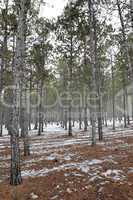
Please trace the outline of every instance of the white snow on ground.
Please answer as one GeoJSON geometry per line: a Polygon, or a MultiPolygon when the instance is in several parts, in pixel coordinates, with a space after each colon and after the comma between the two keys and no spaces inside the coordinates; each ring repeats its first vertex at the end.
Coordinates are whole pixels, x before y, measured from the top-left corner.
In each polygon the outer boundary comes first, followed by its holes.
{"type": "MultiPolygon", "coordinates": [[[[44,132],[45,136],[47,136],[51,135],[52,138],[55,134],[57,136],[66,135],[67,131],[66,131],[61,127],[59,126],[61,125],[58,125],[55,123],[54,122],[52,126],[52,124],[48,124],[46,128],[44,125],[44,132]]],[[[33,130],[33,129],[29,132],[29,134],[33,136],[33,135],[37,135],[38,134],[37,130],[33,130]]],[[[32,129],[33,127],[33,126],[32,124],[32,129]]]]}
{"type": "Polygon", "coordinates": [[[75,176],[83,176],[83,174],[86,174],[88,177],[90,182],[92,182],[96,180],[100,180],[102,181],[106,178],[111,179],[115,181],[122,181],[126,179],[126,176],[125,176],[123,171],[115,169],[113,170],[110,169],[105,172],[101,172],[102,168],[101,164],[109,159],[110,158],[107,158],[102,160],[94,159],[90,160],[86,160],[82,162],[74,162],[61,165],[54,167],[50,169],[46,168],[44,168],[40,170],[28,170],[22,171],[22,176],[25,177],[39,177],[46,176],[52,173],[56,172],[60,172],[60,171],[69,169],[73,170],[77,170],[82,173],[73,173],[75,172],[68,174],[69,173],[64,173],[64,175],[65,177],[74,175],[75,176]]]}
{"type": "Polygon", "coordinates": [[[71,156],[74,156],[74,154],[64,155],[59,154],[55,153],[51,154],[49,156],[45,157],[45,160],[57,160],[55,159],[60,160],[64,160],[68,161],[72,159],[71,156]]]}
{"type": "Polygon", "coordinates": [[[26,177],[28,176],[32,177],[39,176],[44,176],[50,174],[48,173],[52,173],[56,171],[56,172],[60,172],[61,170],[72,169],[77,169],[81,171],[82,172],[83,172],[87,173],[89,170],[89,168],[87,167],[92,166],[103,163],[104,161],[105,160],[100,160],[94,159],[92,160],[86,160],[82,162],[74,162],[61,165],[57,166],[59,167],[54,167],[50,169],[46,168],[44,168],[40,170],[28,170],[22,171],[22,176],[26,177]]]}
{"type": "MultiPolygon", "coordinates": [[[[74,137],[72,138],[65,138],[61,137],[57,138],[58,136],[67,135],[63,128],[61,128],[55,124],[52,126],[53,125],[48,125],[46,129],[48,130],[46,132],[44,129],[44,133],[40,136],[34,135],[35,134],[37,134],[37,132],[32,131],[30,133],[30,146],[31,154],[36,155],[40,155],[40,156],[54,152],[56,153],[56,151],[63,151],[67,149],[68,154],[64,156],[67,157],[64,159],[68,160],[72,159],[69,156],[69,150],[67,146],[77,144],[85,144],[90,145],[91,143],[90,133],[89,131],[86,133],[74,133],[74,137]],[[33,132],[33,135],[32,136],[32,132],[33,132]],[[53,131],[54,129],[54,133],[53,131]]],[[[132,136],[133,134],[133,130],[132,130],[128,128],[121,131],[117,131],[113,132],[111,131],[104,135],[107,136],[108,139],[115,136],[116,140],[116,146],[112,145],[112,141],[108,141],[100,143],[97,144],[109,146],[107,147],[109,148],[117,148],[115,147],[125,148],[132,147],[132,143],[131,145],[127,144],[120,144],[118,145],[117,143],[121,143],[121,141],[116,138],[118,138],[121,136],[132,136]]],[[[0,152],[4,151],[4,148],[7,147],[9,148],[10,146],[10,137],[6,135],[5,137],[0,138],[0,152]]],[[[10,159],[10,157],[0,157],[0,161],[6,160],[10,159]]],[[[52,157],[53,158],[47,157],[47,159],[56,159],[52,157]]],[[[21,143],[20,147],[23,148],[23,146],[21,143]]]]}
{"type": "MultiPolygon", "coordinates": [[[[89,126],[89,130],[85,133],[79,132],[78,125],[76,122],[76,126],[73,129],[74,137],[70,138],[64,138],[60,136],[67,136],[67,131],[60,127],[55,124],[51,125],[49,124],[45,129],[44,127],[44,132],[41,136],[37,136],[37,131],[31,131],[29,135],[30,139],[30,147],[32,155],[38,155],[41,157],[22,162],[25,167],[29,167],[33,165],[33,163],[39,162],[45,160],[54,160],[56,159],[60,161],[71,161],[73,156],[78,157],[75,151],[75,154],[71,154],[69,150],[70,149],[69,145],[79,144],[84,144],[91,145],[91,129],[89,126]],[[66,152],[60,155],[58,152],[62,152],[66,152]]],[[[86,160],[82,162],[73,162],[61,165],[57,167],[53,167],[52,169],[45,168],[40,170],[26,170],[22,172],[23,177],[34,176],[44,176],[50,173],[56,172],[67,169],[76,169],[83,173],[87,174],[90,178],[90,181],[94,181],[96,179],[103,179],[103,177],[110,178],[114,180],[119,180],[124,178],[122,171],[117,170],[109,170],[100,175],[101,164],[104,162],[110,162],[114,164],[118,162],[114,161],[114,157],[110,156],[111,157],[106,157],[101,160],[94,159],[92,160],[86,160]],[[94,168],[92,173],[92,165],[94,168]]],[[[129,128],[123,130],[121,127],[117,127],[117,131],[112,131],[110,126],[107,128],[104,127],[104,136],[109,139],[110,138],[116,138],[115,143],[121,143],[121,140],[116,139],[121,136],[125,137],[126,136],[133,136],[133,131],[129,128]]],[[[0,138],[0,152],[4,151],[4,147],[10,147],[10,137],[6,135],[8,130],[4,129],[4,137],[0,138]]],[[[132,147],[133,145],[125,144],[119,144],[115,146],[112,142],[108,141],[97,144],[103,145],[113,145],[107,148],[112,148],[116,147],[125,148],[132,147]]],[[[5,167],[9,167],[10,163],[6,161],[10,159],[10,156],[0,156],[0,167],[4,168],[5,167]]],[[[133,169],[129,169],[128,173],[132,173],[133,169]]],[[[22,148],[22,144],[19,146],[22,148]]]]}
{"type": "Polygon", "coordinates": [[[133,173],[133,167],[130,167],[128,170],[128,174],[133,173]]]}
{"type": "Polygon", "coordinates": [[[34,142],[31,146],[31,150],[35,153],[35,152],[34,151],[38,150],[36,153],[40,153],[38,152],[44,149],[44,148],[46,149],[57,148],[70,145],[75,144],[89,144],[87,145],[91,144],[89,140],[90,139],[81,140],[83,139],[79,139],[73,138],[75,139],[68,139],[64,140],[60,139],[60,141],[56,142],[58,141],[48,141],[42,140],[42,142],[34,144],[34,142]]]}
{"type": "Polygon", "coordinates": [[[32,199],[38,199],[39,198],[36,194],[32,193],[30,194],[32,199]]]}
{"type": "Polygon", "coordinates": [[[10,159],[10,156],[0,156],[0,161],[5,161],[10,159]]]}
{"type": "Polygon", "coordinates": [[[105,172],[101,174],[107,178],[109,178],[117,181],[118,180],[123,180],[127,177],[125,177],[122,170],[118,170],[114,169],[114,170],[109,169],[105,172]]]}
{"type": "MultiPolygon", "coordinates": [[[[58,125],[55,123],[51,124],[47,124],[47,127],[44,126],[44,133],[46,136],[51,135],[51,137],[55,135],[57,136],[66,135],[68,131],[63,129],[60,125],[58,125]]],[[[108,120],[108,127],[103,126],[103,132],[106,134],[116,134],[115,132],[119,131],[122,132],[126,130],[127,130],[131,129],[129,128],[124,129],[124,122],[119,123],[119,121],[116,121],[116,131],[112,131],[112,121],[108,120]]],[[[75,126],[71,128],[73,129],[73,131],[75,134],[79,132],[83,131],[83,125],[82,124],[82,129],[80,130],[79,131],[79,126],[78,122],[75,122],[75,126]]],[[[5,139],[5,142],[8,137],[8,132],[6,128],[4,126],[3,129],[3,134],[5,137],[0,138],[0,141],[4,141],[5,139]]],[[[29,134],[33,136],[33,135],[37,135],[37,130],[33,130],[34,126],[32,123],[31,128],[32,126],[32,131],[29,132],[29,134]]],[[[86,132],[91,132],[91,128],[89,124],[88,131],[86,132]]],[[[83,124],[85,123],[81,123],[83,124]]]]}

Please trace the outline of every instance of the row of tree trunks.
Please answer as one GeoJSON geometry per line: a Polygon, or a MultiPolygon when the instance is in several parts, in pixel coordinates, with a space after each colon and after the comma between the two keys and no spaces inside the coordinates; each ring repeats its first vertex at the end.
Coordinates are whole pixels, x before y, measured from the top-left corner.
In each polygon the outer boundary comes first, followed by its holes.
{"type": "MultiPolygon", "coordinates": [[[[128,73],[130,72],[131,79],[133,82],[133,71],[131,58],[129,52],[128,42],[127,42],[125,26],[124,21],[122,14],[122,11],[121,4],[120,0],[117,0],[117,4],[118,10],[121,26],[122,35],[123,39],[123,52],[121,52],[121,55],[124,55],[125,64],[126,66],[125,65],[126,70],[124,70],[123,77],[123,105],[124,113],[123,111],[124,119],[124,126],[126,129],[128,123],[129,126],[130,122],[129,115],[128,105],[127,88],[128,73]]],[[[133,3],[132,2],[130,3],[131,7],[131,19],[132,17],[132,7],[133,3]]]]}
{"type": "MultiPolygon", "coordinates": [[[[121,25],[121,28],[123,40],[123,49],[124,55],[125,59],[124,57],[126,64],[126,69],[130,71],[130,74],[133,81],[133,72],[131,59],[129,53],[128,43],[126,37],[126,33],[124,21],[122,14],[122,8],[121,10],[120,0],[117,0],[117,4],[119,16],[121,25]]],[[[132,6],[132,3],[131,4],[132,6]]]]}

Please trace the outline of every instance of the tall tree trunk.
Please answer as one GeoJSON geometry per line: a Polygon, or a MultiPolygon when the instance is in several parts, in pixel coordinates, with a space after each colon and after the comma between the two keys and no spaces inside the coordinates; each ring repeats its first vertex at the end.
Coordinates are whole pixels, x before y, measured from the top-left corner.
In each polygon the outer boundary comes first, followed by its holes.
{"type": "Polygon", "coordinates": [[[112,101],[113,115],[113,130],[115,130],[115,92],[114,89],[115,91],[114,77],[114,70],[112,58],[112,54],[111,56],[111,64],[112,78],[112,101]]]}
{"type": "MultiPolygon", "coordinates": [[[[20,71],[20,85],[19,83],[20,91],[20,115],[21,133],[22,138],[23,136],[24,148],[24,155],[26,156],[30,155],[29,145],[28,134],[28,116],[27,109],[28,111],[27,105],[27,101],[26,86],[25,81],[26,83],[25,76],[25,70],[26,62],[25,64],[26,52],[26,42],[27,24],[27,11],[28,13],[26,2],[25,2],[23,14],[23,34],[22,38],[23,37],[21,45],[22,49],[22,63],[20,71]]],[[[30,2],[29,3],[30,5],[30,2]]]]}
{"type": "Polygon", "coordinates": [[[43,94],[42,96],[43,90],[42,92],[43,88],[42,89],[43,85],[42,80],[41,80],[39,89],[40,93],[39,91],[40,96],[40,100],[39,109],[39,122],[38,135],[42,135],[41,134],[43,130],[43,122],[42,109],[42,102],[43,94]]]}
{"type": "Polygon", "coordinates": [[[132,31],[133,29],[133,0],[130,0],[130,8],[131,12],[130,10],[131,16],[131,21],[132,31]]]}
{"type": "MultiPolygon", "coordinates": [[[[4,35],[2,47],[1,54],[2,54],[1,57],[1,63],[0,78],[0,96],[3,88],[3,77],[4,67],[6,67],[7,59],[6,60],[7,51],[7,47],[8,31],[7,25],[8,21],[8,8],[9,0],[8,0],[6,1],[5,2],[5,7],[2,17],[3,15],[3,19],[2,19],[4,23],[4,35]]],[[[3,131],[3,119],[4,115],[2,105],[1,103],[0,107],[1,105],[0,120],[0,137],[2,137],[3,131]]]]}
{"type": "MultiPolygon", "coordinates": [[[[72,136],[72,110],[71,110],[71,102],[69,103],[69,117],[68,117],[68,123],[70,124],[68,125],[68,134],[69,134],[69,136],[72,136]]],[[[71,101],[71,100],[70,100],[71,101]]]]}
{"type": "Polygon", "coordinates": [[[133,94],[131,97],[132,110],[132,122],[133,120],[133,94]]]}
{"type": "MultiPolygon", "coordinates": [[[[3,113],[3,110],[0,111],[0,137],[2,137],[3,134],[3,117],[4,117],[4,113],[3,113]]],[[[2,109],[2,108],[1,108],[2,109]]]]}
{"type": "Polygon", "coordinates": [[[79,104],[79,112],[78,110],[79,116],[79,130],[81,130],[82,126],[81,128],[82,124],[82,120],[81,111],[81,106],[79,104]]]}
{"type": "MultiPolygon", "coordinates": [[[[30,94],[29,94],[30,96],[29,96],[29,105],[28,106],[29,106],[29,119],[28,119],[28,126],[30,131],[31,130],[31,90],[32,90],[32,71],[31,71],[31,73],[30,73],[30,94]]],[[[31,69],[32,70],[32,69],[31,69]]]]}
{"type": "Polygon", "coordinates": [[[123,48],[125,59],[127,70],[131,71],[130,72],[130,74],[133,81],[133,71],[131,59],[129,53],[128,43],[126,37],[126,33],[125,29],[124,20],[122,14],[122,10],[120,4],[120,0],[117,0],[118,13],[119,13],[120,20],[122,33],[123,39],[123,48]]]}
{"type": "Polygon", "coordinates": [[[67,130],[67,110],[64,111],[65,115],[65,121],[64,122],[65,130],[67,130]]]}
{"type": "Polygon", "coordinates": [[[85,100],[84,113],[84,131],[87,131],[88,122],[87,115],[87,91],[85,91],[85,100]]]}
{"type": "MultiPolygon", "coordinates": [[[[12,123],[13,113],[12,115],[13,111],[11,106],[10,108],[7,109],[8,115],[7,113],[6,122],[7,124],[6,127],[7,125],[8,135],[11,135],[11,129],[12,123]]],[[[15,61],[14,63],[15,59],[15,44],[16,46],[15,42],[16,34],[16,29],[14,29],[13,38],[13,46],[12,50],[13,54],[12,61],[12,72],[14,71],[14,67],[15,61]]],[[[7,97],[9,104],[9,105],[13,105],[13,95],[12,97],[13,93],[10,91],[9,90],[7,97]]]]}
{"type": "Polygon", "coordinates": [[[101,102],[101,98],[99,95],[98,104],[98,131],[99,137],[99,141],[103,140],[103,136],[102,125],[102,113],[101,102]]]}
{"type": "MultiPolygon", "coordinates": [[[[37,130],[38,128],[38,116],[39,110],[38,105],[35,109],[35,121],[34,130],[37,130]]],[[[37,96],[39,93],[39,84],[37,82],[37,96]]]]}
{"type": "Polygon", "coordinates": [[[23,94],[22,89],[23,91],[22,82],[22,78],[21,76],[20,90],[20,99],[19,112],[19,122],[21,130],[21,137],[23,138],[25,133],[24,132],[24,113],[23,102],[24,104],[23,99],[23,94]]]}
{"type": "Polygon", "coordinates": [[[96,73],[97,57],[97,47],[96,40],[97,42],[96,35],[96,22],[94,8],[94,2],[92,0],[88,0],[89,17],[90,28],[89,33],[90,31],[90,42],[91,50],[90,54],[91,60],[92,79],[92,83],[91,100],[91,117],[92,133],[92,145],[93,147],[96,143],[96,101],[97,95],[96,78],[96,73]]]}
{"type": "MultiPolygon", "coordinates": [[[[85,102],[84,109],[84,131],[87,131],[88,122],[87,115],[87,107],[88,109],[87,100],[87,90],[85,90],[84,97],[84,104],[85,102]]],[[[87,46],[86,35],[84,38],[84,64],[86,68],[87,64],[87,54],[86,56],[87,52],[87,46]]]]}
{"type": "Polygon", "coordinates": [[[26,110],[27,108],[27,98],[26,91],[27,90],[23,89],[22,103],[21,112],[21,135],[23,139],[24,149],[24,156],[29,156],[30,154],[29,142],[28,131],[28,114],[26,110]]]}
{"type": "MultiPolygon", "coordinates": [[[[11,142],[10,140],[11,144],[11,168],[10,183],[12,185],[17,185],[22,183],[21,173],[20,162],[20,156],[19,141],[19,137],[18,130],[15,130],[13,127],[13,132],[11,135],[11,142]],[[17,133],[14,134],[14,132],[15,132],[17,133]]],[[[16,128],[17,126],[19,124],[16,124],[16,128]]]]}
{"type": "Polygon", "coordinates": [[[69,87],[68,85],[69,89],[69,111],[68,124],[69,122],[68,128],[68,132],[69,136],[72,136],[72,81],[73,77],[72,72],[73,72],[72,68],[73,62],[73,32],[71,23],[71,19],[70,21],[71,31],[70,42],[71,46],[69,47],[71,48],[70,51],[70,55],[69,70],[69,87]]]}
{"type": "Polygon", "coordinates": [[[127,120],[127,124],[130,125],[130,120],[129,111],[129,107],[128,103],[129,105],[128,98],[127,87],[125,93],[126,91],[125,95],[126,101],[126,106],[127,120]]]}
{"type": "Polygon", "coordinates": [[[18,10],[18,21],[17,28],[16,45],[15,56],[14,65],[13,78],[14,82],[13,101],[13,114],[11,134],[11,171],[10,182],[12,185],[16,185],[21,184],[22,180],[21,176],[20,157],[19,138],[19,113],[18,104],[20,96],[19,92],[21,80],[21,74],[20,70],[23,69],[24,64],[25,48],[25,31],[24,33],[25,27],[25,21],[30,4],[30,0],[21,0],[18,2],[19,1],[15,1],[17,12],[18,10]]]}
{"type": "Polygon", "coordinates": [[[102,123],[102,105],[101,90],[101,79],[100,81],[101,73],[100,66],[98,63],[97,76],[97,88],[98,100],[97,105],[98,103],[97,107],[98,105],[97,119],[98,117],[98,128],[99,140],[100,142],[103,138],[102,123]]]}
{"type": "Polygon", "coordinates": [[[125,89],[124,87],[123,92],[123,109],[124,113],[123,111],[124,123],[124,128],[127,128],[127,124],[126,111],[126,97],[125,92],[126,94],[125,89]]]}
{"type": "MultiPolygon", "coordinates": [[[[127,127],[127,124],[126,119],[128,118],[128,120],[130,119],[127,116],[128,116],[127,109],[128,108],[127,105],[128,101],[127,103],[127,93],[126,82],[128,78],[128,71],[130,71],[131,77],[133,81],[133,71],[131,59],[129,53],[128,43],[126,37],[126,33],[125,29],[124,20],[122,14],[122,10],[120,4],[120,0],[117,0],[117,4],[118,10],[119,15],[121,24],[123,40],[123,48],[125,60],[126,68],[126,70],[122,69],[124,70],[123,75],[124,82],[123,85],[124,83],[123,88],[124,92],[123,96],[124,112],[124,127],[127,127]]],[[[129,121],[127,122],[129,123],[129,121]]]]}
{"type": "Polygon", "coordinates": [[[105,127],[108,127],[108,123],[107,120],[108,120],[107,116],[107,112],[105,112],[105,127]]]}

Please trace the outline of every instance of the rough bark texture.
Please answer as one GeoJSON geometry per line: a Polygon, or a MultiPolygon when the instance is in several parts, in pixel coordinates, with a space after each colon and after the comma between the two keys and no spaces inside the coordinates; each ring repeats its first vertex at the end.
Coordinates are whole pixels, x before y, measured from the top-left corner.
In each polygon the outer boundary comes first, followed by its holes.
{"type": "Polygon", "coordinates": [[[20,89],[21,77],[22,75],[21,70],[23,69],[25,52],[25,32],[24,34],[25,26],[25,21],[28,9],[30,4],[30,0],[26,1],[27,0],[22,0],[18,1],[15,1],[16,6],[18,14],[18,23],[16,41],[16,46],[15,55],[14,66],[13,77],[14,81],[13,100],[13,116],[11,130],[11,171],[10,182],[12,185],[16,185],[21,184],[22,180],[21,175],[20,162],[20,158],[19,139],[19,112],[18,105],[20,98],[20,89]]]}
{"type": "Polygon", "coordinates": [[[133,30],[133,0],[130,0],[130,4],[131,16],[131,24],[133,30]]]}
{"type": "Polygon", "coordinates": [[[112,58],[112,54],[111,57],[111,64],[112,78],[112,102],[113,116],[113,130],[115,130],[115,92],[114,89],[115,91],[115,87],[114,83],[115,85],[114,78],[114,68],[112,58]]]}
{"type": "Polygon", "coordinates": [[[126,65],[126,69],[130,71],[131,78],[133,79],[133,71],[131,59],[129,53],[128,43],[126,37],[126,33],[124,21],[122,14],[122,10],[120,4],[120,0],[117,0],[117,4],[119,16],[121,25],[121,28],[123,40],[123,50],[125,58],[126,65]]]}
{"type": "Polygon", "coordinates": [[[82,123],[81,112],[81,106],[79,106],[79,130],[81,130],[82,123]]]}
{"type": "MultiPolygon", "coordinates": [[[[8,31],[7,27],[8,13],[8,8],[9,0],[7,0],[5,3],[5,8],[3,16],[3,19],[2,19],[4,22],[4,33],[3,42],[1,50],[1,63],[0,78],[0,94],[1,94],[3,87],[3,76],[4,68],[6,67],[6,63],[7,47],[8,31]]],[[[0,137],[2,137],[3,131],[3,119],[4,115],[2,106],[1,104],[0,120],[0,137]]]]}
{"type": "Polygon", "coordinates": [[[72,107],[71,102],[72,104],[72,98],[71,100],[72,96],[72,78],[73,78],[72,74],[73,70],[72,71],[73,57],[73,35],[71,21],[70,22],[71,29],[70,42],[70,49],[71,47],[70,51],[70,55],[69,70],[69,92],[70,96],[69,103],[69,112],[68,123],[69,121],[68,132],[69,136],[72,136],[72,107]]]}
{"type": "Polygon", "coordinates": [[[40,90],[39,95],[40,93],[40,98],[39,111],[39,124],[38,135],[42,135],[41,134],[43,131],[43,119],[42,106],[43,90],[42,92],[43,88],[42,89],[43,85],[42,80],[40,83],[40,87],[38,88],[40,88],[39,92],[40,90]]]}
{"type": "Polygon", "coordinates": [[[90,54],[92,75],[92,84],[91,88],[92,86],[91,97],[91,117],[92,133],[92,146],[96,144],[96,102],[97,94],[96,96],[97,91],[96,84],[96,46],[95,29],[95,20],[94,9],[93,5],[95,3],[91,0],[88,0],[89,17],[90,29],[89,34],[90,32],[90,42],[91,50],[90,54]]]}
{"type": "Polygon", "coordinates": [[[85,105],[84,110],[84,131],[87,131],[88,122],[87,121],[87,105],[85,105]]]}
{"type": "Polygon", "coordinates": [[[64,122],[65,130],[67,130],[67,111],[65,109],[64,113],[65,111],[65,118],[64,122]]]}

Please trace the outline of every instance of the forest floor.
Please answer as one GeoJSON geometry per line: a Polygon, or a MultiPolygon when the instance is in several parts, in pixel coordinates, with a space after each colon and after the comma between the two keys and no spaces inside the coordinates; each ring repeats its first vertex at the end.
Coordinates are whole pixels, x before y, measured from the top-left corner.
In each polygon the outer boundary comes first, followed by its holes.
{"type": "Polygon", "coordinates": [[[73,137],[69,137],[63,132],[58,132],[58,128],[56,126],[55,132],[43,134],[42,136],[37,136],[36,133],[30,135],[30,140],[31,156],[24,158],[23,155],[23,146],[21,140],[21,150],[22,154],[21,159],[22,168],[23,184],[19,186],[13,187],[9,185],[10,153],[10,141],[8,135],[0,139],[0,200],[30,200],[34,199],[43,200],[133,200],[133,132],[132,127],[123,131],[110,132],[109,134],[104,134],[104,140],[101,142],[97,142],[96,147],[91,147],[91,139],[87,132],[75,132],[73,137]]]}

